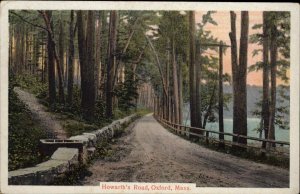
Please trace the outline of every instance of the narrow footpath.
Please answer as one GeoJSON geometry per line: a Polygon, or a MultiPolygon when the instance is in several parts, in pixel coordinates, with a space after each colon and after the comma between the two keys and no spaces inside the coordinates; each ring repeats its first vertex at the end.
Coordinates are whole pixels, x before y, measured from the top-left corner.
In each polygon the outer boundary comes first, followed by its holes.
{"type": "Polygon", "coordinates": [[[32,94],[23,90],[18,87],[15,87],[14,90],[17,94],[20,100],[26,104],[32,115],[32,118],[38,122],[41,126],[43,128],[47,131],[48,134],[52,134],[49,136],[54,136],[55,138],[62,139],[67,137],[66,133],[63,129],[62,125],[60,124],[59,120],[56,119],[54,115],[49,112],[47,112],[47,108],[41,104],[39,102],[37,98],[32,94]]]}

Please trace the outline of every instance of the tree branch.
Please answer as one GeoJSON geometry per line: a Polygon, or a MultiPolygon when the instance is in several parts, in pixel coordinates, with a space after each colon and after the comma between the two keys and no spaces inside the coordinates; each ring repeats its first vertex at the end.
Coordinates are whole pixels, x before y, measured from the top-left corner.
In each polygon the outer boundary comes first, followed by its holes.
{"type": "Polygon", "coordinates": [[[77,21],[76,19],[75,24],[73,34],[75,35],[77,28],[77,21]]]}
{"type": "Polygon", "coordinates": [[[148,46],[148,42],[147,42],[140,53],[140,54],[137,60],[131,63],[135,64],[138,64],[141,60],[147,46],[148,46]]]}
{"type": "Polygon", "coordinates": [[[137,23],[137,22],[139,19],[137,18],[134,22],[134,24],[133,24],[131,33],[130,33],[125,46],[121,52],[122,53],[114,54],[116,55],[120,55],[119,59],[118,57],[118,62],[117,62],[114,75],[113,82],[114,83],[113,86],[114,87],[116,81],[117,75],[118,70],[121,62],[122,57],[123,57],[127,50],[131,40],[135,31],[135,27],[137,23]]]}
{"type": "Polygon", "coordinates": [[[16,16],[23,21],[35,27],[39,28],[48,32],[48,29],[44,27],[33,23],[24,18],[20,15],[12,11],[9,13],[11,13],[16,16]]]}
{"type": "Polygon", "coordinates": [[[164,78],[162,69],[160,61],[157,53],[149,37],[145,34],[145,36],[155,56],[157,66],[159,70],[160,75],[163,86],[164,93],[167,95],[167,91],[165,79],[164,78]]]}

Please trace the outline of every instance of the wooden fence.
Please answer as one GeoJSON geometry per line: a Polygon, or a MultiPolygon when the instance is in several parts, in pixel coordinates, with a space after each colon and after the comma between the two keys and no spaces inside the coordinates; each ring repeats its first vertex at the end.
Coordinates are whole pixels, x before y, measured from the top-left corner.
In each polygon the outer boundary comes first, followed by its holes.
{"type": "Polygon", "coordinates": [[[228,146],[235,146],[247,148],[253,148],[258,149],[262,152],[275,152],[280,154],[289,155],[289,150],[290,144],[289,142],[272,140],[268,139],[259,138],[231,133],[224,132],[220,132],[212,130],[205,129],[187,126],[174,123],[171,122],[162,118],[155,116],[156,120],[166,127],[170,128],[171,129],[175,132],[177,133],[181,133],[181,135],[185,135],[190,138],[190,135],[196,136],[201,138],[205,138],[206,143],[209,144],[209,141],[215,142],[222,143],[228,146]],[[262,142],[270,143],[280,145],[280,147],[287,146],[288,146],[288,149],[265,149],[260,146],[262,142]],[[211,137],[210,134],[214,134],[223,135],[225,140],[225,136],[237,137],[237,142],[222,140],[215,138],[211,137]],[[253,141],[260,142],[260,144],[244,144],[238,143],[239,138],[243,138],[248,140],[248,139],[253,141]],[[197,133],[191,132],[191,128],[193,132],[194,131],[198,131],[201,133],[197,133]]]}

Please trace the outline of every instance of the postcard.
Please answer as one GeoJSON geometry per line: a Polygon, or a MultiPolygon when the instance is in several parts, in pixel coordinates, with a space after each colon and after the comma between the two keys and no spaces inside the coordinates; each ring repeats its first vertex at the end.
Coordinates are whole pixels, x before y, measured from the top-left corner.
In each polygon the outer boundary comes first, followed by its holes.
{"type": "Polygon", "coordinates": [[[299,5],[291,3],[234,3],[168,2],[146,2],[107,1],[103,2],[81,1],[1,1],[1,72],[0,88],[1,124],[1,193],[200,193],[299,193],[299,5]]]}

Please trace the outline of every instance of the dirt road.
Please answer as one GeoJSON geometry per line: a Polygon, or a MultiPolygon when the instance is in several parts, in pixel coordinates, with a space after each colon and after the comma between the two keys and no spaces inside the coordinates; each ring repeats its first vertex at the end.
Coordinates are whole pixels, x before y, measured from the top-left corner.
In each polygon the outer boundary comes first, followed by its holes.
{"type": "Polygon", "coordinates": [[[289,174],[288,170],[272,166],[257,163],[243,159],[227,154],[217,152],[200,146],[183,139],[169,132],[156,122],[152,115],[147,115],[136,122],[134,127],[124,136],[116,141],[118,141],[114,146],[117,151],[116,155],[121,159],[113,160],[108,159],[95,161],[89,169],[92,174],[83,181],[83,185],[99,185],[99,181],[136,182],[172,182],[195,183],[199,186],[208,187],[289,187],[289,174]]]}
{"type": "Polygon", "coordinates": [[[61,139],[66,138],[66,134],[62,126],[58,120],[56,119],[54,115],[49,112],[47,112],[47,108],[41,104],[39,102],[37,98],[32,94],[23,90],[18,87],[15,87],[14,90],[17,94],[20,100],[25,103],[32,114],[32,118],[36,120],[48,133],[53,135],[56,138],[61,139]]]}

